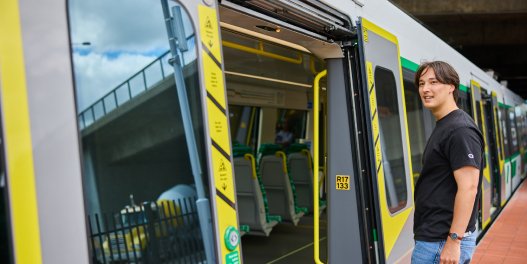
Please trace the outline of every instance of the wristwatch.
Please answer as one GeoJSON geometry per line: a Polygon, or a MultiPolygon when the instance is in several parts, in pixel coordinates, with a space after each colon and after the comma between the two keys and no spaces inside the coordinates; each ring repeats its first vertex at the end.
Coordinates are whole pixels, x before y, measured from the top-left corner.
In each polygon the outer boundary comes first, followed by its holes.
{"type": "Polygon", "coordinates": [[[456,233],[449,233],[449,237],[453,240],[456,241],[454,240],[458,240],[462,241],[462,237],[461,237],[456,233]]]}

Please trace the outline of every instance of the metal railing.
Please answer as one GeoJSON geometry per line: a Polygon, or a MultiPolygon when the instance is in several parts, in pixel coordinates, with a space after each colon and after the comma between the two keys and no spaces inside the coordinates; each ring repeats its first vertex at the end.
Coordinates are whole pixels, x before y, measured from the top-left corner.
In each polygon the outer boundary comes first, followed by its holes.
{"type": "Polygon", "coordinates": [[[118,214],[111,213],[109,217],[104,212],[101,217],[97,214],[88,218],[91,257],[94,263],[101,263],[105,264],[114,263],[184,264],[205,263],[206,259],[196,205],[196,197],[174,200],[170,201],[166,200],[159,204],[152,202],[143,203],[143,205],[124,209],[118,214]]]}
{"type": "MultiPolygon", "coordinates": [[[[84,110],[78,115],[79,125],[79,129],[81,130],[89,126],[102,117],[152,87],[173,74],[173,67],[167,62],[171,57],[169,50],[113,89],[108,93],[84,110]]],[[[187,65],[196,60],[197,56],[194,34],[187,39],[188,51],[181,53],[178,52],[181,59],[182,68],[187,65]]]]}

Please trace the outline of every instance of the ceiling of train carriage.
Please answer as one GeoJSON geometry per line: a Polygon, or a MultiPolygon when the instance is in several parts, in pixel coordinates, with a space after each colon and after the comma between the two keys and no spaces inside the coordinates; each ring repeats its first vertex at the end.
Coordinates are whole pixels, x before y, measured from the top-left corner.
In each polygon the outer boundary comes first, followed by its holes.
{"type": "Polygon", "coordinates": [[[493,71],[496,79],[500,81],[507,81],[509,88],[527,100],[527,1],[509,0],[492,1],[484,0],[446,0],[442,1],[420,0],[389,0],[409,14],[459,52],[479,67],[487,71],[493,71]]]}

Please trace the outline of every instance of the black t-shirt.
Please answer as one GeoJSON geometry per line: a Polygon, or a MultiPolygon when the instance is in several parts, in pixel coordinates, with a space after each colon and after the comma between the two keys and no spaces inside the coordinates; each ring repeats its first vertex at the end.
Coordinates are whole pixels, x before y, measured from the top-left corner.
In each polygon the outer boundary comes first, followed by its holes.
{"type": "Polygon", "coordinates": [[[438,121],[431,135],[425,148],[422,161],[423,165],[421,174],[415,186],[415,198],[414,231],[415,239],[421,241],[434,242],[446,240],[452,223],[457,184],[455,180],[453,172],[465,166],[474,166],[480,170],[480,175],[477,195],[475,200],[471,217],[466,230],[471,232],[475,231],[478,211],[478,203],[481,192],[481,184],[483,172],[484,146],[484,141],[482,133],[468,114],[461,109],[453,111],[438,121]]]}

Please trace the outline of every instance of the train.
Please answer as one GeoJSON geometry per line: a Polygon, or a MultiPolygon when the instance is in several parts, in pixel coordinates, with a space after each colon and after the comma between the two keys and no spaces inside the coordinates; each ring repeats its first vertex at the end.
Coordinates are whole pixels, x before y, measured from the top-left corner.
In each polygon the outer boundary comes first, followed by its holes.
{"type": "Polygon", "coordinates": [[[5,0],[0,2],[0,173],[0,263],[154,263],[409,263],[413,247],[414,187],[420,176],[422,154],[437,120],[423,105],[413,77],[422,61],[442,60],[454,66],[461,80],[458,106],[471,116],[485,137],[485,164],[477,227],[478,241],[484,236],[526,176],[527,102],[463,56],[388,0],[92,0],[5,0]]]}

